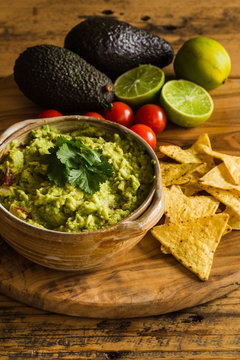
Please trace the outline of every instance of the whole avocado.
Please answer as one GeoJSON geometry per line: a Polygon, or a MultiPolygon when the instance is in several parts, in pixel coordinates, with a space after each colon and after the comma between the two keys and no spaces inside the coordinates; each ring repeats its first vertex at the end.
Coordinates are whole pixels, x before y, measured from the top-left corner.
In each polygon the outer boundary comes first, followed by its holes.
{"type": "Polygon", "coordinates": [[[113,18],[101,16],[92,16],[87,19],[76,26],[68,33],[65,39],[64,47],[78,54],[101,71],[105,72],[110,78],[114,79],[121,74],[141,64],[150,64],[155,65],[161,68],[171,63],[173,59],[174,53],[173,49],[167,41],[157,36],[155,36],[143,30],[133,26],[125,22],[119,21],[113,18]]]}
{"type": "Polygon", "coordinates": [[[112,81],[105,75],[88,63],[78,55],[64,48],[52,45],[37,45],[26,49],[16,60],[14,68],[14,74],[15,80],[21,91],[31,100],[41,106],[47,108],[53,108],[64,112],[77,113],[81,111],[99,109],[103,107],[109,107],[114,97],[114,87],[112,81]]]}

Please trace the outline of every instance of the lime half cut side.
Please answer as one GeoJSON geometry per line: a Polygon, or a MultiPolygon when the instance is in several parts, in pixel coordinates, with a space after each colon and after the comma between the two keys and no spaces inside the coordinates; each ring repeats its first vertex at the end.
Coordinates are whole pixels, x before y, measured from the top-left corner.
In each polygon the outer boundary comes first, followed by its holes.
{"type": "Polygon", "coordinates": [[[115,88],[115,95],[117,99],[124,102],[133,107],[138,107],[148,103],[155,102],[162,87],[164,83],[165,79],[165,75],[162,69],[158,67],[151,65],[147,64],[145,65],[141,65],[126,72],[116,79],[114,86],[115,88]]]}
{"type": "Polygon", "coordinates": [[[165,110],[167,115],[168,119],[174,123],[183,127],[194,127],[206,121],[211,115],[213,111],[214,107],[213,101],[209,93],[202,87],[192,82],[185,80],[171,80],[166,83],[163,87],[161,93],[160,100],[161,104],[165,110]]]}

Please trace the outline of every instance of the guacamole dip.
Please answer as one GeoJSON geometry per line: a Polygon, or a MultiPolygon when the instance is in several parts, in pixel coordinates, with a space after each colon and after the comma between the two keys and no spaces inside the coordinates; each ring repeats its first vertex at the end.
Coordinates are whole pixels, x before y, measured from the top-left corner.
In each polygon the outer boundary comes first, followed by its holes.
{"type": "Polygon", "coordinates": [[[143,201],[149,192],[153,182],[153,163],[141,144],[137,143],[130,137],[121,138],[119,134],[108,135],[92,127],[84,126],[71,133],[61,133],[57,130],[46,125],[31,132],[27,140],[20,144],[14,141],[9,146],[8,152],[3,156],[0,166],[0,201],[11,213],[30,224],[57,231],[72,232],[92,231],[115,224],[133,212],[143,201]],[[101,183],[99,190],[92,194],[86,192],[78,187],[66,182],[62,187],[49,179],[48,173],[50,165],[41,161],[43,155],[49,154],[60,136],[69,140],[78,139],[91,150],[99,150],[104,158],[112,168],[111,176],[101,183]]]}

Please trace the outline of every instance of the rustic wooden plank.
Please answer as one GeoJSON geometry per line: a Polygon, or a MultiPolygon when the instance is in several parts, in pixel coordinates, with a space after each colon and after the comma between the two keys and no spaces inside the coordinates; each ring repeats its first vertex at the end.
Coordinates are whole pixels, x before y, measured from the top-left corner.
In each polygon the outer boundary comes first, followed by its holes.
{"type": "Polygon", "coordinates": [[[56,358],[61,355],[61,358],[72,359],[84,358],[111,359],[145,359],[147,353],[148,359],[156,359],[162,357],[175,359],[179,358],[190,358],[193,353],[196,359],[237,358],[240,352],[239,336],[240,326],[240,311],[239,307],[240,299],[240,288],[224,298],[187,310],[166,315],[147,318],[112,320],[88,319],[62,316],[45,312],[19,304],[15,311],[9,312],[9,304],[16,306],[16,302],[3,296],[0,297],[0,313],[1,317],[0,330],[0,357],[5,353],[6,359],[17,358],[35,358],[56,358]]]}
{"type": "MultiPolygon", "coordinates": [[[[4,296],[0,296],[0,359],[7,359],[115,359],[157,359],[161,358],[178,359],[240,359],[239,334],[239,315],[240,289],[225,297],[204,305],[178,312],[174,319],[174,314],[138,319],[131,319],[128,326],[126,320],[110,320],[84,319],[57,315],[21,304],[4,296]],[[160,344],[155,352],[146,343],[148,336],[154,338],[159,335],[166,346],[163,350],[160,344]],[[132,336],[131,341],[138,345],[133,351],[127,349],[130,345],[125,346],[123,336],[119,348],[117,340],[119,333],[126,334],[127,341],[132,336]],[[56,340],[45,349],[44,344],[59,328],[58,343],[56,340]],[[193,342],[194,351],[184,342],[178,346],[179,339],[184,337],[186,329],[189,342],[193,342]],[[10,347],[7,340],[3,343],[6,330],[10,334],[12,328],[10,347]],[[102,345],[101,351],[95,350],[93,338],[102,345]],[[42,331],[32,333],[26,329],[36,330],[38,326],[42,331]],[[64,340],[73,337],[73,346],[64,340]],[[23,319],[25,327],[18,327],[23,319]],[[63,322],[68,321],[64,331],[63,322]],[[163,326],[167,331],[163,335],[163,326]],[[87,337],[83,336],[87,328],[87,337]],[[100,330],[98,324],[105,328],[100,330]],[[85,349],[81,346],[85,341],[85,349]],[[210,337],[215,333],[215,338],[210,337]]],[[[229,51],[232,61],[231,78],[239,78],[239,41],[240,9],[238,0],[229,1],[203,0],[199,2],[188,0],[183,3],[176,0],[167,3],[156,0],[117,1],[91,0],[85,3],[74,0],[65,1],[59,0],[54,2],[42,0],[20,2],[16,0],[0,3],[0,76],[11,75],[14,62],[19,53],[29,46],[39,43],[52,43],[61,46],[66,32],[73,26],[90,15],[96,14],[100,15],[104,12],[163,36],[170,41],[176,51],[185,39],[200,34],[213,37],[221,42],[229,51]]],[[[231,135],[222,139],[222,134],[229,124],[236,126],[239,119],[239,84],[233,81],[228,89],[229,82],[214,93],[215,109],[209,132],[213,137],[214,147],[219,150],[224,149],[224,143],[231,144],[234,150],[228,149],[229,153],[239,152],[237,131],[233,131],[231,135]],[[211,126],[217,123],[219,116],[223,117],[218,131],[211,126]],[[221,111],[217,110],[216,102],[222,106],[221,111]],[[234,87],[234,100],[230,98],[234,87]],[[229,98],[225,99],[225,92],[229,92],[229,98]],[[229,100],[231,105],[229,110],[229,100]]],[[[18,105],[23,109],[19,114],[15,112],[16,107],[2,112],[0,120],[1,132],[9,123],[5,115],[11,113],[11,122],[38,116],[38,110],[29,102],[18,105]]],[[[188,143],[188,131],[181,131],[178,136],[188,143]]],[[[162,141],[178,142],[178,137],[168,139],[161,136],[162,141]]],[[[167,73],[172,74],[171,66],[167,68],[167,73]]],[[[1,104],[1,110],[5,102],[5,97],[1,104]]]]}
{"type": "MultiPolygon", "coordinates": [[[[120,317],[147,316],[171,312],[205,302],[221,296],[236,288],[240,282],[240,272],[239,268],[240,250],[239,235],[238,231],[233,231],[222,240],[217,250],[210,278],[205,284],[201,282],[192,274],[171,257],[160,254],[159,243],[149,235],[130,252],[128,256],[95,273],[75,275],[71,276],[42,268],[17,255],[10,249],[2,247],[2,260],[0,266],[1,277],[0,282],[1,291],[31,305],[65,314],[82,316],[86,314],[90,317],[94,316],[115,318],[120,317]],[[193,290],[196,296],[191,296],[193,290]]],[[[177,144],[184,146],[191,145],[201,133],[205,132],[209,134],[214,149],[234,154],[240,154],[239,137],[240,128],[239,111],[240,79],[230,79],[221,87],[211,92],[214,100],[215,110],[210,120],[198,127],[188,129],[177,127],[169,122],[165,131],[158,136],[158,144],[177,144]]],[[[4,129],[15,122],[28,117],[37,117],[40,108],[24,97],[17,87],[12,76],[0,81],[0,131],[4,129]]]]}
{"type": "Polygon", "coordinates": [[[48,43],[62,46],[66,34],[76,24],[91,15],[105,15],[113,16],[165,38],[172,43],[176,51],[186,39],[198,35],[210,36],[221,42],[229,52],[232,60],[232,66],[231,77],[240,77],[240,72],[238,64],[239,52],[238,48],[240,40],[239,28],[240,24],[239,0],[233,0],[229,3],[223,0],[202,0],[198,2],[187,0],[183,2],[175,1],[168,2],[167,7],[165,2],[141,0],[133,1],[129,0],[121,1],[116,0],[109,2],[102,0],[97,1],[79,2],[78,0],[49,2],[44,0],[18,2],[18,0],[11,0],[7,2],[1,2],[0,7],[0,77],[10,75],[16,58],[26,47],[44,43],[48,43]]]}

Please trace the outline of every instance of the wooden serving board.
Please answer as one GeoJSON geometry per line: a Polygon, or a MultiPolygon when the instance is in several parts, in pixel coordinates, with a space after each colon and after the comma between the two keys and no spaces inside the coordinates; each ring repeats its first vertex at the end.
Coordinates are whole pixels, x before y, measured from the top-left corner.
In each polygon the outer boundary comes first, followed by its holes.
{"type": "MultiPolygon", "coordinates": [[[[72,315],[87,317],[122,318],[163,314],[207,302],[223,295],[237,288],[240,284],[240,232],[233,231],[222,239],[216,253],[210,277],[207,282],[202,282],[175,260],[172,256],[160,254],[160,244],[148,233],[142,241],[125,257],[97,271],[85,273],[64,272],[47,269],[31,262],[15,252],[1,239],[0,244],[0,291],[6,295],[30,305],[46,310],[72,315]]],[[[184,129],[169,124],[164,133],[158,136],[158,144],[177,144],[183,146],[188,146],[193,143],[200,133],[208,132],[214,149],[231,154],[240,155],[240,79],[230,79],[222,87],[212,92],[215,105],[215,109],[211,119],[201,126],[193,129],[184,129]]],[[[17,121],[29,118],[36,118],[41,109],[26,99],[17,88],[12,76],[0,81],[0,132],[17,121]]]]}

